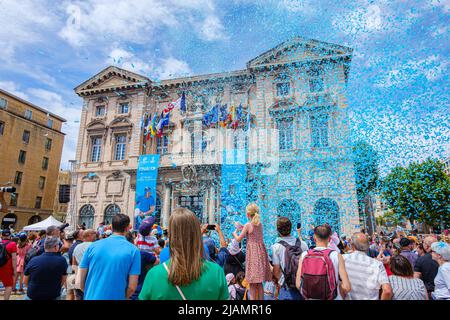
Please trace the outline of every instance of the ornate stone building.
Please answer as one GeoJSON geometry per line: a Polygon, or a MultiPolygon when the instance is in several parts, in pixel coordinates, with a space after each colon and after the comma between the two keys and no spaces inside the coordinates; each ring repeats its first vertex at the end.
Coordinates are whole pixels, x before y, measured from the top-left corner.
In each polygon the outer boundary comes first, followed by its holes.
{"type": "MultiPolygon", "coordinates": [[[[349,72],[352,50],[342,46],[297,37],[287,41],[249,61],[244,70],[166,80],[156,83],[145,77],[116,67],[109,67],[74,89],[84,100],[77,150],[76,178],[77,182],[75,202],[72,218],[79,224],[95,225],[104,220],[109,222],[115,213],[123,212],[133,216],[135,199],[135,183],[138,158],[141,153],[161,153],[157,190],[157,211],[163,225],[167,224],[171,210],[178,206],[190,207],[204,222],[225,222],[223,215],[234,215],[226,207],[225,195],[242,194],[241,185],[251,186],[251,194],[244,201],[257,201],[263,207],[263,219],[274,228],[272,218],[278,215],[287,215],[304,226],[328,221],[347,234],[359,228],[353,165],[348,140],[349,133],[347,111],[346,84],[349,72]],[[215,104],[234,106],[242,105],[244,116],[248,115],[253,126],[246,131],[241,123],[235,129],[204,125],[202,118],[215,104]],[[176,100],[183,91],[186,95],[187,111],[182,113],[178,108],[171,111],[169,125],[165,127],[163,137],[146,140],[140,125],[144,114],[159,114],[168,103],[176,100]],[[239,166],[231,170],[226,166],[230,156],[241,160],[239,166]]],[[[242,205],[238,209],[242,214],[242,205]]]]}

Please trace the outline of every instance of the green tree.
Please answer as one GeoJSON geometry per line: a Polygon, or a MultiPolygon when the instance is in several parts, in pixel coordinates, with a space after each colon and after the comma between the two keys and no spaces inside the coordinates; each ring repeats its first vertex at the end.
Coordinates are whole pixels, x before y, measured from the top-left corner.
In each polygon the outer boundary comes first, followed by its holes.
{"type": "Polygon", "coordinates": [[[439,160],[433,159],[429,159],[424,162],[420,163],[413,162],[406,168],[399,166],[393,169],[389,175],[384,179],[382,190],[383,196],[395,216],[406,218],[411,222],[415,220],[426,223],[434,227],[439,226],[442,221],[444,225],[450,225],[450,179],[444,171],[444,165],[439,160]]]}

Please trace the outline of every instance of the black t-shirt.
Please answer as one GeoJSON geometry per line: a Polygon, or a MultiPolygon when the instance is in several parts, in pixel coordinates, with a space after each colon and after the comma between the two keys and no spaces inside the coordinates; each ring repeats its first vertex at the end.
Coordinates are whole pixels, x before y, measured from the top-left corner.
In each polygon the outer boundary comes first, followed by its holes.
{"type": "Polygon", "coordinates": [[[63,276],[67,274],[67,268],[68,266],[65,258],[63,258],[60,253],[46,252],[41,255],[34,257],[27,265],[24,271],[24,275],[29,277],[27,296],[33,300],[49,300],[58,298],[61,293],[62,282],[61,281],[63,276]]]}
{"type": "Polygon", "coordinates": [[[423,281],[427,290],[432,292],[434,289],[434,280],[436,276],[438,271],[439,265],[436,261],[432,259],[431,253],[427,253],[423,256],[418,258],[414,267],[414,271],[422,274],[421,278],[423,281]]]}
{"type": "Polygon", "coordinates": [[[234,255],[229,254],[226,258],[224,266],[224,270],[225,274],[231,273],[235,275],[236,276],[238,272],[245,271],[245,270],[242,265],[245,263],[245,254],[241,251],[239,251],[239,253],[233,256],[234,255]]]}

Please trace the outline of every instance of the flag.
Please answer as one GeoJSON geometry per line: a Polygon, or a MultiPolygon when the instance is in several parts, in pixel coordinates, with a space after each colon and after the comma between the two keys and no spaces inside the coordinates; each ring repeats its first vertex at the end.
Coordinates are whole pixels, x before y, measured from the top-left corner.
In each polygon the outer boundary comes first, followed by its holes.
{"type": "Polygon", "coordinates": [[[232,121],[231,126],[234,130],[235,129],[239,126],[239,123],[242,117],[243,109],[241,104],[237,107],[239,108],[233,108],[232,121]]]}
{"type": "Polygon", "coordinates": [[[244,131],[248,131],[249,127],[250,129],[251,117],[250,110],[248,110],[247,113],[246,119],[244,125],[244,131]]]}
{"type": "Polygon", "coordinates": [[[180,98],[173,102],[170,102],[163,111],[165,112],[163,113],[168,113],[172,110],[177,107],[180,108],[181,111],[184,112],[186,111],[186,104],[185,93],[183,92],[180,98]]]}
{"type": "Polygon", "coordinates": [[[228,108],[226,104],[220,107],[219,125],[224,128],[226,127],[226,125],[228,114],[228,108]]]}
{"type": "Polygon", "coordinates": [[[145,115],[144,113],[141,119],[141,123],[140,126],[141,130],[144,129],[144,133],[145,135],[147,125],[148,123],[148,115],[146,111],[145,115]]]}
{"type": "Polygon", "coordinates": [[[185,92],[182,92],[182,94],[180,102],[180,109],[182,112],[186,112],[186,101],[185,92]]]}
{"type": "Polygon", "coordinates": [[[212,111],[210,121],[211,124],[215,124],[218,123],[219,117],[219,104],[216,104],[212,109],[212,111]]]}
{"type": "Polygon", "coordinates": [[[156,134],[155,128],[157,121],[157,116],[158,118],[156,111],[155,113],[150,124],[149,125],[149,130],[151,134],[151,136],[155,136],[156,134]]]}
{"type": "Polygon", "coordinates": [[[164,125],[165,126],[169,124],[169,117],[170,113],[166,113],[164,116],[162,115],[161,119],[157,126],[158,127],[159,125],[159,128],[157,130],[157,135],[160,139],[161,136],[162,138],[163,132],[164,125]]]}

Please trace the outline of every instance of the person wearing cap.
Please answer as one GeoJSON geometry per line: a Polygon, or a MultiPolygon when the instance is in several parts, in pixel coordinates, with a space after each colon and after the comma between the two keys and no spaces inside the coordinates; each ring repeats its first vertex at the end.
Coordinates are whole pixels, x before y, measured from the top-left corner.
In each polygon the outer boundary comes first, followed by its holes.
{"type": "Polygon", "coordinates": [[[18,235],[19,240],[17,246],[17,274],[15,278],[14,285],[14,291],[16,291],[16,287],[15,286],[17,282],[18,279],[19,281],[19,294],[23,294],[24,293],[23,286],[23,275],[25,264],[25,257],[27,253],[30,249],[31,245],[28,240],[28,237],[26,233],[23,232],[18,235]]]}
{"type": "Polygon", "coordinates": [[[56,300],[60,299],[62,286],[64,285],[66,281],[68,265],[65,258],[60,254],[60,238],[53,236],[46,236],[44,243],[44,248],[45,252],[39,256],[33,258],[27,265],[24,272],[25,277],[24,282],[28,287],[26,300],[56,300]]]}
{"type": "Polygon", "coordinates": [[[69,232],[65,234],[65,238],[63,240],[63,246],[61,250],[61,255],[65,258],[68,265],[67,272],[68,275],[66,281],[66,300],[75,300],[74,286],[75,280],[75,274],[73,273],[72,266],[71,267],[68,251],[73,244],[74,240],[74,235],[73,237],[74,232],[69,232]]]}
{"type": "Polygon", "coordinates": [[[9,229],[4,229],[1,234],[1,239],[2,239],[0,244],[6,252],[6,256],[7,258],[6,263],[0,266],[0,280],[5,288],[4,295],[4,300],[9,300],[12,290],[16,276],[17,265],[17,246],[15,242],[11,241],[11,233],[9,229]]]}
{"type": "Polygon", "coordinates": [[[417,254],[413,252],[412,251],[412,241],[405,237],[403,238],[401,238],[399,242],[401,249],[400,255],[401,255],[408,259],[414,269],[414,267],[418,258],[417,254]]]}
{"type": "Polygon", "coordinates": [[[160,251],[160,247],[159,247],[157,238],[156,237],[157,229],[153,229],[154,221],[155,223],[155,218],[152,216],[143,220],[139,228],[139,232],[137,236],[137,242],[136,244],[139,250],[154,254],[159,255],[160,251]]]}
{"type": "Polygon", "coordinates": [[[140,225],[145,218],[147,216],[154,212],[155,206],[155,201],[152,195],[152,191],[150,187],[146,187],[144,190],[144,195],[139,196],[137,197],[135,214],[136,212],[137,214],[135,220],[135,225],[134,229],[139,230],[140,225]]]}
{"type": "Polygon", "coordinates": [[[229,273],[226,275],[226,279],[228,287],[229,296],[229,300],[236,300],[236,289],[235,285],[236,281],[235,276],[233,273],[229,273]]]}
{"type": "Polygon", "coordinates": [[[450,247],[446,242],[440,241],[442,242],[434,242],[431,246],[431,251],[432,257],[439,265],[438,272],[434,280],[435,288],[431,295],[434,300],[450,300],[450,247]]]}

